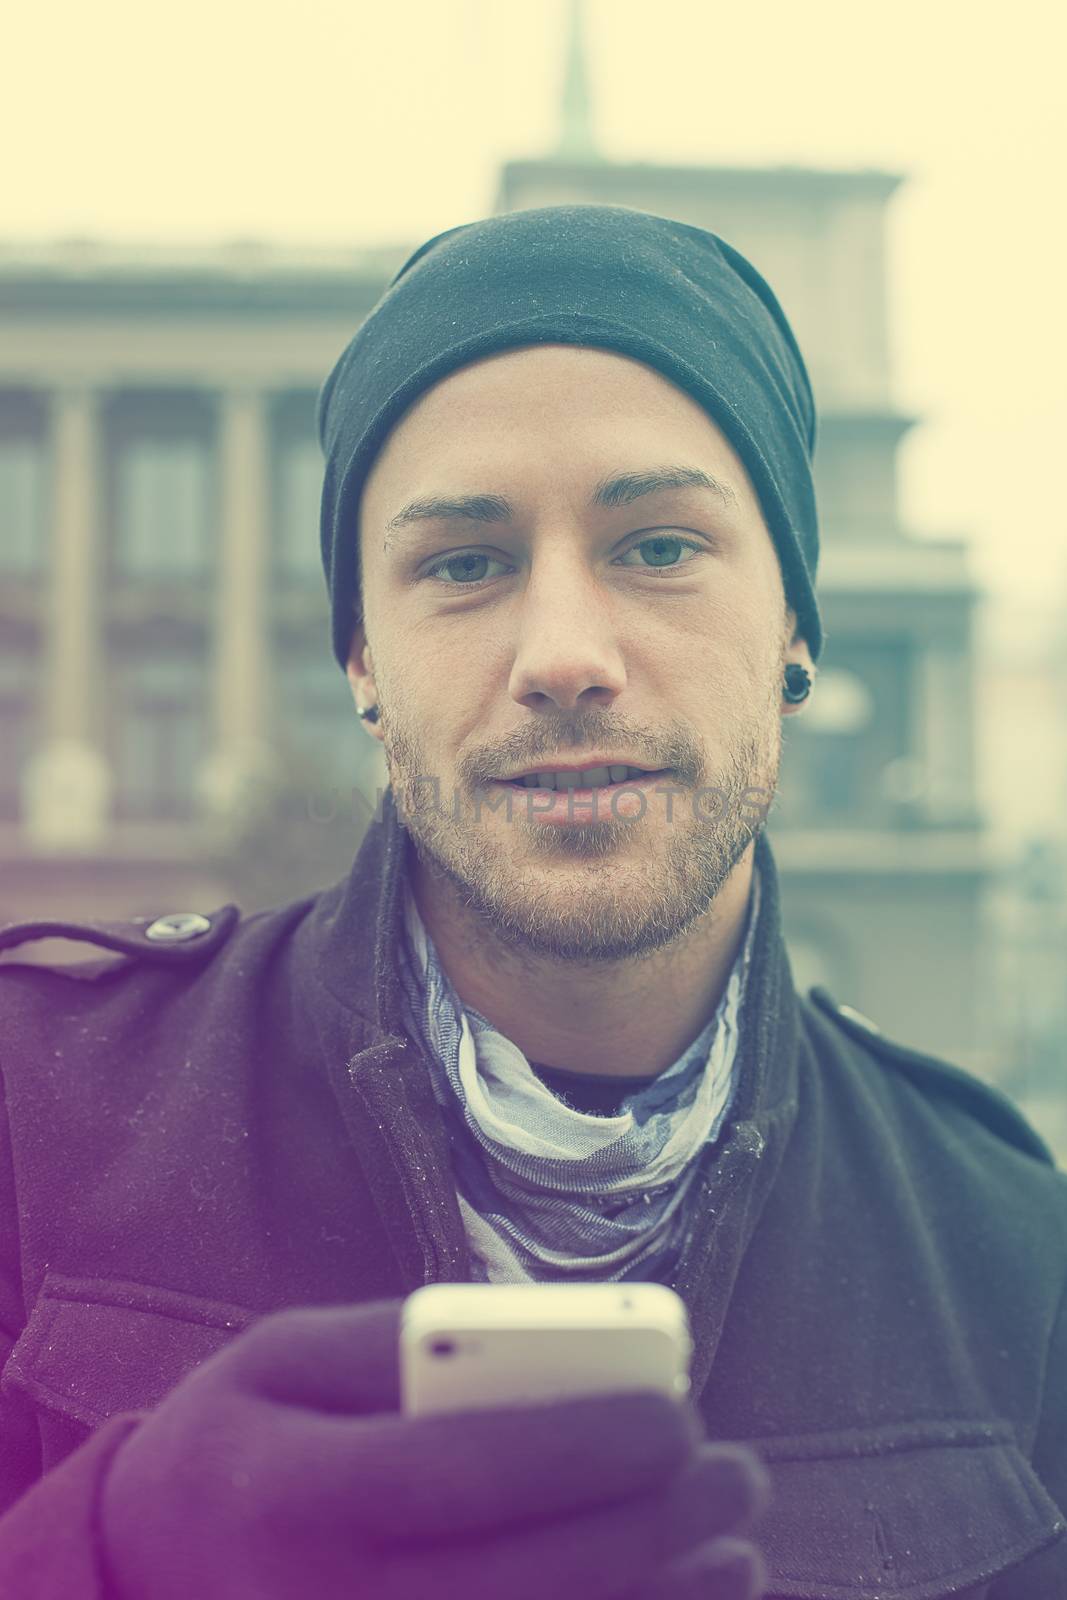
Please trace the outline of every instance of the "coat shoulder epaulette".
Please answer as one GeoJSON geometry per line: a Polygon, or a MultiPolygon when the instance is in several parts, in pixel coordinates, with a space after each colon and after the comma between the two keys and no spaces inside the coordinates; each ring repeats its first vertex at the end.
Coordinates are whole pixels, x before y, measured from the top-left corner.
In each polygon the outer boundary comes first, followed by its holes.
{"type": "Polygon", "coordinates": [[[908,1047],[888,1037],[875,1023],[851,1006],[837,1002],[823,986],[814,986],[809,991],[809,998],[850,1036],[868,1048],[879,1061],[901,1072],[927,1094],[949,1098],[1007,1142],[1050,1165],[1056,1165],[1048,1146],[1025,1117],[1002,1091],[951,1063],[908,1047]]]}
{"type": "Polygon", "coordinates": [[[211,958],[228,939],[240,917],[239,907],[228,904],[209,914],[187,911],[168,912],[155,917],[139,916],[124,920],[66,920],[46,919],[0,924],[0,973],[36,969],[90,981],[144,962],[156,967],[192,968],[211,958]],[[90,945],[111,953],[104,959],[76,961],[49,960],[37,954],[12,958],[9,952],[38,941],[55,939],[90,945]]]}

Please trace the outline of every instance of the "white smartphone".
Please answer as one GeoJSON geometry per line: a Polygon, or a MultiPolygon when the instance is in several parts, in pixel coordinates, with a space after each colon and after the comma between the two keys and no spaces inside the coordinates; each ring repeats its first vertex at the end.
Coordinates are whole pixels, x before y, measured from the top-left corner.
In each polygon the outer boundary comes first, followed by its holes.
{"type": "Polygon", "coordinates": [[[653,1390],[681,1400],[688,1392],[692,1346],[685,1304],[673,1290],[656,1283],[548,1284],[437,1284],[415,1290],[403,1303],[400,1331],[401,1405],[405,1415],[418,1415],[533,1403],[635,1390],[653,1390]]]}

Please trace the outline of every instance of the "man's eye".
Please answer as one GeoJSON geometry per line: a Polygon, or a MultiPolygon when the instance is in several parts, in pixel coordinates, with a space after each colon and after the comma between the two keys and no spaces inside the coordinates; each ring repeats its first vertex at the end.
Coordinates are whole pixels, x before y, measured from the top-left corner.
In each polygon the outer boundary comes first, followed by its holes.
{"type": "Polygon", "coordinates": [[[423,575],[428,578],[436,577],[448,569],[455,569],[464,576],[454,576],[440,580],[447,583],[451,582],[456,586],[473,586],[477,583],[484,580],[485,574],[477,569],[479,563],[495,563],[501,566],[507,565],[485,554],[473,551],[449,555],[436,562],[423,575]]]}
{"type": "MultiPolygon", "coordinates": [[[[476,587],[488,577],[483,567],[487,563],[503,567],[507,564],[485,554],[473,550],[458,552],[442,558],[427,569],[424,576],[458,587],[476,587]]],[[[703,553],[703,546],[697,541],[670,534],[658,534],[644,538],[634,545],[617,560],[624,565],[624,558],[646,550],[650,552],[650,560],[630,564],[648,571],[669,570],[689,563],[676,559],[680,550],[687,549],[696,554],[703,553]]]]}
{"type": "Polygon", "coordinates": [[[679,548],[685,548],[697,553],[702,553],[704,547],[697,541],[683,538],[676,535],[659,534],[644,538],[625,552],[627,556],[646,549],[652,549],[652,558],[647,570],[659,568],[665,570],[681,565],[687,565],[686,561],[681,562],[671,559],[679,548]]]}

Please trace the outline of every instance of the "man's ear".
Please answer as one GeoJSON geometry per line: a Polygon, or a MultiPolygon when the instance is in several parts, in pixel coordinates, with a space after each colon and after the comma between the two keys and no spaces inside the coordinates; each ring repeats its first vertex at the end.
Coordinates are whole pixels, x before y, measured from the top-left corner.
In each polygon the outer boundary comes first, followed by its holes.
{"type": "Polygon", "coordinates": [[[375,682],[371,648],[367,642],[364,623],[359,621],[353,626],[345,672],[356,707],[366,708],[377,704],[377,690],[375,682]]]}
{"type": "Polygon", "coordinates": [[[794,662],[804,666],[814,679],[816,669],[811,657],[807,641],[797,628],[797,617],[793,607],[788,607],[786,613],[786,634],[789,641],[786,648],[785,659],[786,664],[794,662]]]}

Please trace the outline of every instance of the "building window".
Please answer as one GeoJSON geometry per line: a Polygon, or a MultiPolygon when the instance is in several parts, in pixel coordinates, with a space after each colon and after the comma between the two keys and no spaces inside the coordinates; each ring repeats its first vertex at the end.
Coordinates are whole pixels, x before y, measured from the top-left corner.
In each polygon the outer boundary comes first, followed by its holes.
{"type": "Polygon", "coordinates": [[[880,828],[900,825],[900,807],[885,772],[909,753],[912,657],[909,640],[845,640],[839,648],[839,662],[818,671],[810,702],[801,713],[784,724],[782,761],[778,804],[773,815],[783,826],[880,828]]]}
{"type": "Polygon", "coordinates": [[[30,656],[6,652],[0,655],[0,820],[7,822],[18,821],[21,811],[21,786],[31,752],[34,729],[34,664],[30,656]]]}
{"type": "Polygon", "coordinates": [[[0,437],[0,571],[9,576],[28,577],[42,571],[45,533],[44,516],[44,467],[41,448],[37,440],[29,437],[0,437]]]}
{"type": "Polygon", "coordinates": [[[278,571],[285,578],[301,581],[310,581],[321,577],[319,522],[324,463],[317,441],[312,438],[288,440],[279,453],[275,525],[275,552],[278,571]]]}
{"type": "Polygon", "coordinates": [[[198,784],[207,749],[207,718],[202,670],[197,660],[176,658],[128,664],[119,698],[120,706],[116,740],[117,813],[126,820],[184,820],[194,816],[198,807],[198,784]]]}
{"type": "Polygon", "coordinates": [[[130,439],[121,449],[117,464],[117,564],[121,575],[137,578],[200,578],[208,571],[211,545],[208,463],[203,445],[194,438],[152,438],[130,439]]]}
{"type": "Polygon", "coordinates": [[[869,687],[856,673],[838,668],[830,668],[818,675],[819,693],[817,699],[813,699],[807,712],[808,730],[826,734],[854,736],[861,734],[870,726],[874,715],[874,701],[869,687]]]}
{"type": "Polygon", "coordinates": [[[31,728],[30,707],[26,697],[11,694],[0,684],[0,748],[3,752],[3,758],[0,762],[0,822],[18,822],[21,812],[21,783],[30,754],[31,728]]]}
{"type": "Polygon", "coordinates": [[[340,796],[349,799],[353,788],[373,787],[374,748],[358,721],[348,684],[334,661],[323,652],[321,656],[291,657],[281,666],[277,680],[281,689],[277,738],[285,767],[291,775],[291,799],[301,812],[312,799],[328,791],[341,803],[340,796]]]}

